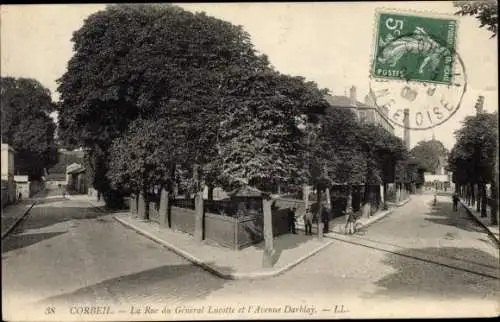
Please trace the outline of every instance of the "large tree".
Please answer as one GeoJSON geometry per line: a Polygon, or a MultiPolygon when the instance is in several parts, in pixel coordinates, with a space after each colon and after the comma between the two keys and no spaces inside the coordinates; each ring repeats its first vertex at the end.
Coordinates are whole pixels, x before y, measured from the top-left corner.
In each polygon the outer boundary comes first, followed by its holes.
{"type": "MultiPolygon", "coordinates": [[[[72,38],[75,52],[68,65],[68,70],[59,81],[61,96],[60,120],[62,136],[70,143],[87,147],[97,160],[94,184],[99,189],[109,188],[109,182],[103,179],[107,169],[106,156],[113,140],[123,135],[132,121],[139,117],[144,119],[157,118],[176,119],[176,127],[188,135],[191,139],[185,149],[185,159],[190,161],[187,168],[194,164],[203,165],[217,153],[216,144],[218,124],[217,116],[223,113],[222,96],[232,80],[250,72],[267,68],[268,64],[267,58],[256,53],[248,35],[241,27],[207,16],[203,13],[191,13],[173,5],[111,5],[104,10],[90,16],[72,38]]],[[[164,142],[171,145],[176,142],[164,142]]]]}
{"type": "Polygon", "coordinates": [[[1,101],[1,131],[2,141],[11,145],[16,150],[14,164],[16,173],[26,174],[32,179],[39,179],[44,173],[43,169],[48,167],[55,163],[57,158],[57,149],[54,140],[54,134],[56,126],[49,114],[55,110],[55,105],[52,101],[50,91],[41,85],[37,80],[24,78],[2,77],[0,81],[1,101]]]}
{"type": "MultiPolygon", "coordinates": [[[[387,184],[393,180],[398,172],[406,173],[405,166],[400,162],[408,160],[408,153],[401,139],[390,133],[380,126],[375,124],[368,123],[362,125],[358,135],[358,142],[364,153],[364,158],[366,162],[366,172],[364,177],[365,189],[364,204],[371,210],[371,205],[376,201],[375,194],[372,190],[374,186],[384,185],[384,194],[387,189],[387,184]]],[[[388,199],[384,196],[384,200],[388,199]]],[[[401,179],[400,185],[403,181],[401,179]]]]}
{"type": "Polygon", "coordinates": [[[419,141],[415,147],[411,151],[411,155],[415,157],[416,161],[428,172],[435,174],[437,170],[442,164],[443,160],[447,160],[446,159],[448,155],[448,151],[440,141],[434,139],[426,141],[419,141]]]}
{"type": "Polygon", "coordinates": [[[226,111],[221,120],[220,143],[220,151],[219,156],[222,163],[222,175],[227,182],[240,183],[247,183],[268,191],[276,184],[291,184],[300,185],[304,180],[304,160],[307,151],[304,139],[304,132],[300,131],[297,120],[303,117],[312,120],[327,107],[327,103],[323,98],[325,91],[319,90],[313,82],[306,82],[303,78],[284,75],[272,70],[263,72],[257,72],[244,80],[238,82],[225,99],[226,111]]]}
{"type": "MultiPolygon", "coordinates": [[[[482,213],[482,216],[486,216],[486,184],[492,184],[492,196],[495,203],[497,202],[498,176],[498,165],[496,161],[498,150],[498,113],[482,113],[475,116],[470,116],[465,119],[461,128],[455,132],[457,142],[453,148],[448,160],[450,170],[454,171],[454,179],[456,184],[460,186],[465,185],[470,193],[474,184],[478,185],[480,196],[476,196],[477,201],[482,203],[479,207],[482,213]]],[[[493,224],[497,224],[496,211],[496,206],[492,204],[492,209],[491,220],[493,224]]]]}

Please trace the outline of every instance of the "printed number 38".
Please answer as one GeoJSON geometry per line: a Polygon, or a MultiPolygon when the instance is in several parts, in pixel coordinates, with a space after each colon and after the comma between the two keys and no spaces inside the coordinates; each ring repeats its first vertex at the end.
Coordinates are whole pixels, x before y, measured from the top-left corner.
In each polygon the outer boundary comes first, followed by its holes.
{"type": "Polygon", "coordinates": [[[400,35],[401,31],[400,30],[403,29],[403,21],[401,20],[396,20],[392,18],[388,18],[385,23],[386,27],[390,30],[394,30],[394,32],[395,35],[400,35]],[[394,29],[399,29],[397,30],[394,29]]]}

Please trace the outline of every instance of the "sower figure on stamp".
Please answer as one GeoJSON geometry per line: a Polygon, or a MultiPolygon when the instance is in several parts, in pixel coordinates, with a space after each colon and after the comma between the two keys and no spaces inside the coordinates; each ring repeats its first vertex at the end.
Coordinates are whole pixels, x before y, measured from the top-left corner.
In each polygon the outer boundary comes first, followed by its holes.
{"type": "Polygon", "coordinates": [[[312,230],[313,214],[310,207],[308,207],[303,217],[304,221],[305,229],[305,234],[308,235],[312,235],[312,230]]]}
{"type": "Polygon", "coordinates": [[[289,208],[288,213],[288,229],[290,233],[296,234],[296,230],[295,223],[296,222],[295,213],[296,208],[294,206],[293,208],[289,208]]]}

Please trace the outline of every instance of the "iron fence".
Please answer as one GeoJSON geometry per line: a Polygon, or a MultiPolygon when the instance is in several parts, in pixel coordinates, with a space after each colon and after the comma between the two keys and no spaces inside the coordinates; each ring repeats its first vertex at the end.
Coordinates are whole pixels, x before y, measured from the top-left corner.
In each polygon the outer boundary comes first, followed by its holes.
{"type": "Polygon", "coordinates": [[[175,200],[174,198],[172,205],[177,207],[189,209],[195,209],[195,200],[191,198],[189,199],[184,199],[176,198],[175,200]]]}

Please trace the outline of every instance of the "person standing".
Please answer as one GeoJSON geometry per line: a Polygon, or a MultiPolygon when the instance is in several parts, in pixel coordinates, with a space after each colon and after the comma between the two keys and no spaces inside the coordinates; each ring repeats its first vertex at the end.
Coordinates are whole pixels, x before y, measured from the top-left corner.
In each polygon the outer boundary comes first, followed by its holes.
{"type": "Polygon", "coordinates": [[[305,234],[308,235],[312,235],[312,228],[313,214],[311,210],[312,209],[308,207],[305,212],[304,216],[305,234]]]}
{"type": "Polygon", "coordinates": [[[459,198],[457,193],[455,192],[452,197],[453,203],[453,211],[456,212],[458,208],[458,204],[459,198]]]}
{"type": "Polygon", "coordinates": [[[323,233],[328,233],[329,231],[329,208],[325,205],[323,205],[321,211],[321,219],[323,223],[323,233]]]}
{"type": "Polygon", "coordinates": [[[355,233],[356,217],[354,213],[355,212],[351,212],[346,215],[346,219],[345,232],[347,234],[353,234],[355,233]]]}
{"type": "Polygon", "coordinates": [[[293,208],[289,208],[288,213],[288,229],[290,233],[296,234],[296,230],[295,223],[296,221],[295,216],[295,212],[296,208],[294,206],[293,208]]]}

